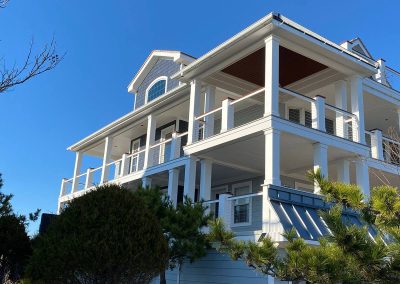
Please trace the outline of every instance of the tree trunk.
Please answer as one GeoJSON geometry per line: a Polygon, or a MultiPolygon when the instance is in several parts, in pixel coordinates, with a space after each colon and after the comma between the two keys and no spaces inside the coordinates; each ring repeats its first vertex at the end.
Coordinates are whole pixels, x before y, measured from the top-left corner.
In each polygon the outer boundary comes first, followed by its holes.
{"type": "Polygon", "coordinates": [[[160,272],[160,284],[166,284],[166,279],[165,270],[164,270],[160,272]]]}

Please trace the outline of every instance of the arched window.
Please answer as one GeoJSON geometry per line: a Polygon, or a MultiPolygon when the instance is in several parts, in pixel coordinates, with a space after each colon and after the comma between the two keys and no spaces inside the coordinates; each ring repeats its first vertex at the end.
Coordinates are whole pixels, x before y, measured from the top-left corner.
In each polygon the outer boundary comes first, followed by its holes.
{"type": "Polygon", "coordinates": [[[161,77],[163,78],[159,78],[152,83],[148,88],[146,98],[147,96],[147,102],[149,102],[164,94],[166,91],[166,81],[167,83],[166,77],[161,77]]]}

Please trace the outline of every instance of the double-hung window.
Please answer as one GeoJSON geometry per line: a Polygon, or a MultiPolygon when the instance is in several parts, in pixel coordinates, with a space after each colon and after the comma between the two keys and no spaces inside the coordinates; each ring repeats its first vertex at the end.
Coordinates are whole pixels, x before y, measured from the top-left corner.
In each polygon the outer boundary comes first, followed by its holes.
{"type": "MultiPolygon", "coordinates": [[[[250,197],[244,197],[233,200],[233,226],[243,226],[251,224],[251,214],[252,206],[250,197]]],[[[232,185],[232,190],[236,196],[234,197],[250,194],[252,191],[252,185],[251,181],[247,182],[232,185]]]]}

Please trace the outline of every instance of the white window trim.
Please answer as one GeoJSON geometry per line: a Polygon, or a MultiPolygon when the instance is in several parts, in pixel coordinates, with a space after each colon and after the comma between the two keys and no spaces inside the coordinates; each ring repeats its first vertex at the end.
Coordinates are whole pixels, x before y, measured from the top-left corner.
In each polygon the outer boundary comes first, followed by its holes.
{"type": "MultiPolygon", "coordinates": [[[[165,80],[165,87],[164,94],[166,93],[168,84],[168,77],[166,76],[161,76],[152,81],[152,83],[146,88],[145,95],[145,104],[149,103],[148,102],[148,92],[153,86],[153,85],[162,80],[165,80]]],[[[155,100],[158,98],[154,99],[155,100]]]]}
{"type": "MultiPolygon", "coordinates": [[[[252,225],[252,199],[250,196],[249,201],[249,222],[235,223],[234,222],[234,204],[232,201],[232,210],[231,223],[231,227],[239,227],[248,226],[252,225]]],[[[236,188],[247,186],[249,187],[249,193],[250,195],[253,191],[252,185],[252,181],[246,181],[248,182],[243,182],[237,183],[232,185],[232,192],[236,197],[236,188]]]]}

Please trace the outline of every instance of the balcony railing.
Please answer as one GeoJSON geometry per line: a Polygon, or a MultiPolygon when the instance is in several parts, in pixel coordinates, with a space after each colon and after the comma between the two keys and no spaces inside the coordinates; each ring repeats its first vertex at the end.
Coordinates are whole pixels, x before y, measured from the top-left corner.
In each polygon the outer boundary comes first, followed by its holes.
{"type": "Polygon", "coordinates": [[[378,130],[366,131],[366,139],[367,143],[371,148],[371,157],[375,159],[383,161],[390,164],[396,165],[400,165],[400,142],[395,139],[383,136],[381,131],[377,129],[378,130]]]}
{"type": "MultiPolygon", "coordinates": [[[[350,140],[357,142],[361,141],[358,132],[359,125],[357,115],[329,104],[325,103],[325,98],[318,96],[315,98],[311,98],[285,88],[279,88],[279,102],[285,102],[285,109],[279,109],[279,115],[283,118],[303,125],[318,130],[350,140]]],[[[198,123],[198,140],[202,140],[216,134],[224,132],[232,128],[236,127],[263,117],[264,113],[264,93],[265,89],[261,88],[236,100],[228,98],[223,101],[220,107],[215,108],[194,118],[198,123]]]]}
{"type": "Polygon", "coordinates": [[[149,155],[149,167],[159,165],[178,158],[183,155],[181,144],[181,138],[187,135],[187,132],[179,134],[174,133],[172,138],[161,141],[158,141],[153,145],[148,148],[150,149],[147,153],[145,148],[141,149],[129,154],[123,154],[121,158],[107,163],[104,167],[90,168],[85,172],[80,174],[75,177],[68,179],[63,179],[61,186],[60,196],[63,196],[84,190],[88,190],[98,185],[118,180],[120,178],[145,170],[144,165],[145,155],[149,155]]]}

